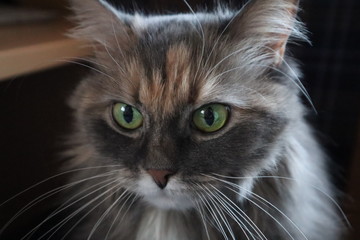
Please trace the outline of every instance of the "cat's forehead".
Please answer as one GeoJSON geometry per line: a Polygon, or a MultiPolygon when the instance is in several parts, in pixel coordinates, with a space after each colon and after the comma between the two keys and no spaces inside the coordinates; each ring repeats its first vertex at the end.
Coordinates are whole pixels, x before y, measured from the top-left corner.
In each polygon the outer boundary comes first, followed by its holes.
{"type": "Polygon", "coordinates": [[[200,102],[206,101],[206,97],[211,93],[210,88],[212,88],[211,75],[208,75],[208,68],[217,55],[215,50],[210,56],[204,56],[204,51],[211,51],[213,44],[209,43],[213,40],[209,36],[213,33],[207,28],[207,39],[204,39],[198,29],[193,27],[190,16],[185,15],[183,20],[165,17],[160,19],[154,18],[152,23],[159,23],[159,25],[149,24],[148,29],[141,34],[136,47],[134,61],[129,69],[131,78],[132,83],[137,82],[138,88],[133,88],[131,95],[136,96],[136,100],[149,111],[154,115],[163,116],[167,116],[176,112],[183,106],[196,105],[200,102]]]}
{"type": "Polygon", "coordinates": [[[179,43],[168,46],[164,51],[163,55],[163,59],[153,59],[154,61],[152,69],[146,69],[150,66],[144,66],[146,62],[142,62],[144,75],[140,80],[138,92],[138,101],[150,112],[155,115],[170,115],[175,112],[178,107],[184,105],[195,102],[197,97],[198,97],[200,81],[196,81],[196,76],[194,76],[194,67],[195,61],[190,57],[192,56],[190,48],[184,44],[179,43]],[[156,68],[157,61],[162,63],[156,68]]]}

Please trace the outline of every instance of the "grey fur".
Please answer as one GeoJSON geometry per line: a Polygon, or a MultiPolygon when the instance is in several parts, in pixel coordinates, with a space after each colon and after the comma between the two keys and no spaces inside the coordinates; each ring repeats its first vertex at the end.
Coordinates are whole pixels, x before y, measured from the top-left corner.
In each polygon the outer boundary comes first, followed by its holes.
{"type": "Polygon", "coordinates": [[[80,206],[96,207],[74,232],[74,239],[83,239],[92,234],[92,239],[178,240],[183,239],[260,239],[333,240],[340,239],[342,228],[341,219],[332,199],[333,192],[326,169],[325,157],[304,118],[306,111],[298,95],[306,93],[299,80],[299,71],[294,61],[283,53],[287,40],[306,40],[300,23],[295,20],[297,1],[285,0],[254,0],[237,13],[222,8],[218,12],[165,16],[132,16],[122,13],[103,1],[89,0],[72,0],[80,28],[74,29],[73,36],[90,41],[95,46],[96,54],[95,59],[97,71],[82,81],[70,102],[75,111],[76,123],[68,154],[72,157],[71,164],[72,168],[92,168],[78,172],[71,181],[99,176],[94,180],[83,181],[73,194],[83,191],[97,183],[112,178],[115,182],[80,202],[80,206]],[[191,121],[192,113],[201,106],[214,102],[226,104],[231,108],[231,117],[224,128],[212,134],[204,134],[193,128],[191,121]],[[132,131],[126,131],[118,127],[111,118],[111,108],[114,102],[124,102],[138,108],[145,117],[142,128],[132,131]],[[159,190],[146,169],[170,169],[175,172],[164,190],[159,190]]]}

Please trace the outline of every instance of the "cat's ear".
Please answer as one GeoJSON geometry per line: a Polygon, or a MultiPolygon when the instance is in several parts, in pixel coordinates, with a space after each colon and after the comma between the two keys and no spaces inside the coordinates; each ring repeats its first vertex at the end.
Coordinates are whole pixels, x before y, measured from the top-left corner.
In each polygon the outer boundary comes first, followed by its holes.
{"type": "Polygon", "coordinates": [[[244,39],[259,50],[267,54],[272,61],[274,65],[279,65],[282,63],[289,37],[292,36],[296,38],[305,39],[305,37],[301,30],[300,24],[296,19],[298,10],[299,0],[252,0],[246,4],[232,20],[230,26],[229,26],[231,34],[236,38],[244,39]]]}
{"type": "Polygon", "coordinates": [[[112,48],[119,45],[125,47],[133,42],[134,42],[134,32],[131,28],[132,16],[124,13],[117,9],[105,0],[70,0],[72,10],[75,14],[74,19],[77,25],[78,26],[69,33],[71,37],[87,41],[93,46],[97,48],[99,46],[112,48]]]}

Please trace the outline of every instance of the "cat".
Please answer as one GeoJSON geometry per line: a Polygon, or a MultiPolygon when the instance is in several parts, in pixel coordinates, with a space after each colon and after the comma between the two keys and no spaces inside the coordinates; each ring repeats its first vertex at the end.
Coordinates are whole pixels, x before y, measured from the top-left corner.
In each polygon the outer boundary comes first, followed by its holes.
{"type": "Polygon", "coordinates": [[[64,236],[70,239],[183,240],[254,239],[285,240],[333,240],[340,239],[343,230],[340,213],[333,200],[335,190],[331,185],[327,171],[327,161],[305,117],[308,112],[302,101],[301,95],[309,97],[299,79],[301,74],[295,60],[290,56],[286,48],[290,42],[306,40],[303,24],[297,20],[298,0],[251,0],[236,12],[223,6],[211,12],[194,12],[185,0],[191,12],[187,14],[159,15],[127,14],[104,0],[71,0],[78,26],[70,34],[75,38],[87,41],[94,50],[94,55],[90,60],[94,71],[81,82],[70,101],[76,119],[67,154],[71,157],[69,170],[75,175],[70,182],[76,188],[62,206],[74,207],[73,217],[79,216],[64,236]]]}

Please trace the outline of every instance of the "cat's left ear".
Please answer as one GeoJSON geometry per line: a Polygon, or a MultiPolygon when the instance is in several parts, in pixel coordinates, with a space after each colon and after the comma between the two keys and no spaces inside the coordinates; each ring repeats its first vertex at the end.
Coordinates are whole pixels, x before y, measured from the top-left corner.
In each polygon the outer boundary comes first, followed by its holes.
{"type": "Polygon", "coordinates": [[[232,20],[229,29],[234,38],[244,40],[258,50],[267,55],[274,65],[279,65],[282,63],[286,48],[286,45],[290,36],[301,39],[305,39],[305,37],[301,30],[300,24],[296,19],[298,10],[299,0],[252,0],[245,5],[232,20]]]}
{"type": "Polygon", "coordinates": [[[72,10],[75,14],[74,19],[78,26],[69,34],[74,38],[84,40],[88,42],[97,49],[105,47],[119,46],[125,47],[132,44],[134,42],[135,34],[130,23],[133,21],[132,16],[124,13],[117,9],[105,0],[70,0],[72,10]]]}

